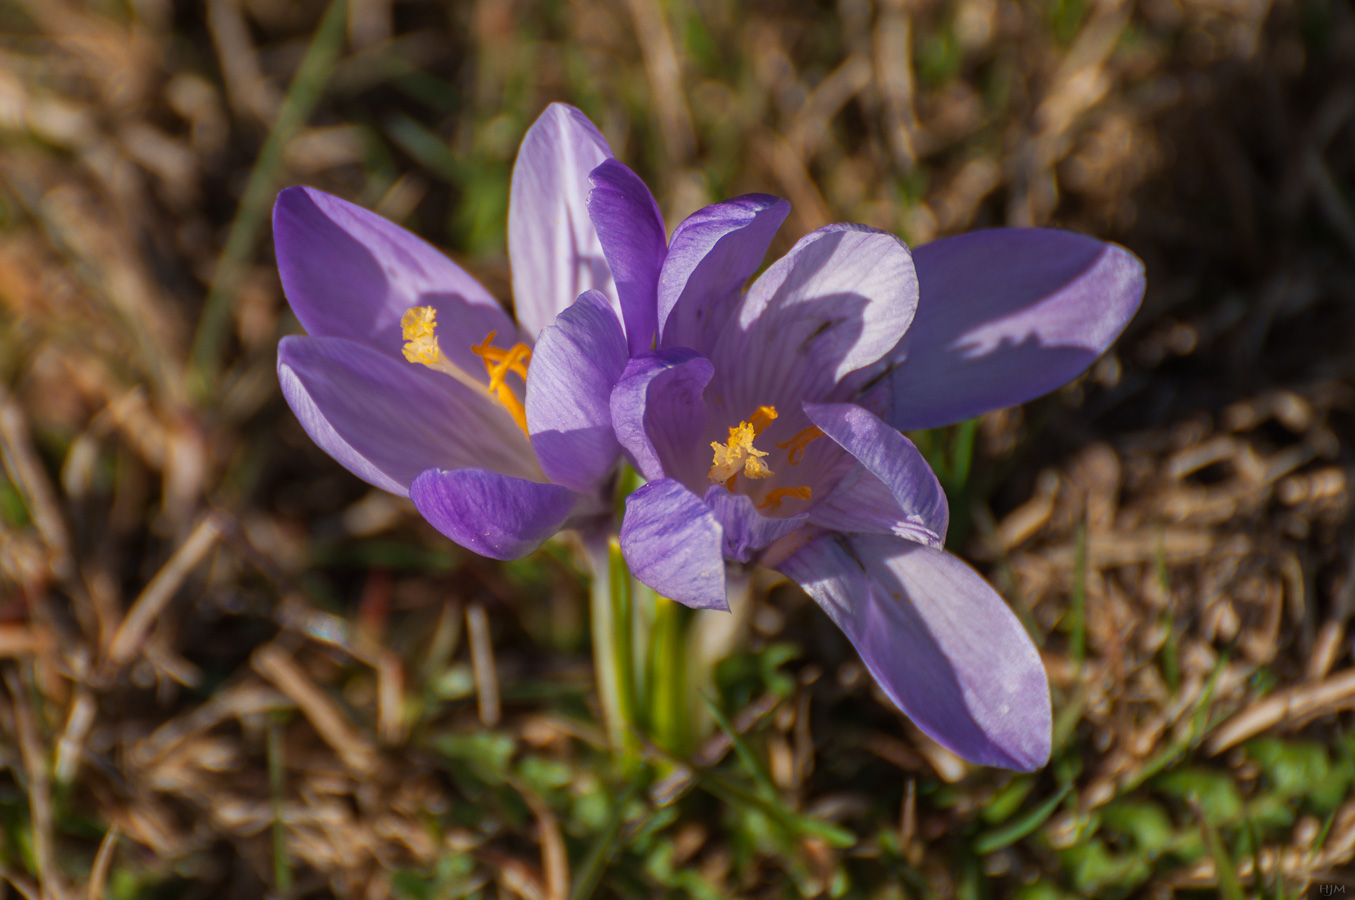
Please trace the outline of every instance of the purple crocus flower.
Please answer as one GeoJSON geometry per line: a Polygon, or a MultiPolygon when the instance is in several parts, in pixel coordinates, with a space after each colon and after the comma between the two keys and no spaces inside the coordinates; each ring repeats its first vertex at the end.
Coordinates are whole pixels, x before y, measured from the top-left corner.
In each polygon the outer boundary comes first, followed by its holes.
{"type": "MultiPolygon", "coordinates": [[[[618,311],[629,327],[637,316],[625,311],[586,208],[590,171],[613,155],[603,137],[581,112],[559,103],[548,108],[524,137],[513,173],[508,236],[518,323],[465,271],[414,235],[359,207],[307,187],[283,190],[273,211],[276,252],[285,294],[308,335],[285,337],[279,346],[278,371],[285,397],[309,436],[344,467],[379,488],[410,497],[421,514],[450,539],[482,555],[506,560],[528,553],[562,526],[608,513],[606,491],[620,453],[606,413],[606,399],[629,358],[618,311]],[[555,404],[551,392],[567,374],[571,389],[601,398],[601,417],[585,403],[555,404]]],[[[636,341],[652,344],[652,312],[629,331],[636,341]]]]}
{"type": "Polygon", "coordinates": [[[898,429],[940,426],[1042,394],[1079,373],[1109,345],[1138,307],[1144,285],[1140,261],[1119,247],[1063,232],[1034,229],[993,230],[939,241],[912,253],[896,237],[858,225],[833,225],[808,234],[743,292],[789,208],[784,201],[756,194],[707,207],[678,226],[668,247],[651,198],[622,165],[607,161],[594,172],[590,212],[621,291],[650,297],[655,309],[656,350],[633,355],[611,395],[612,426],[629,459],[649,482],[629,496],[619,539],[632,573],[661,594],[695,608],[726,608],[726,564],[763,564],[799,582],[849,637],[884,692],[928,734],[967,760],[1025,770],[1043,766],[1050,753],[1051,715],[1048,685],[1038,652],[1017,618],[981,576],[942,549],[949,515],[943,491],[921,454],[898,429]]]}

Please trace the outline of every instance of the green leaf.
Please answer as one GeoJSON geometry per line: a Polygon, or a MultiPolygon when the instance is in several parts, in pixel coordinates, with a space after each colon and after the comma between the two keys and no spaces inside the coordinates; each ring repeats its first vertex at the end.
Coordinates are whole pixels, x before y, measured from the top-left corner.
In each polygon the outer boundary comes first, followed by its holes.
{"type": "Polygon", "coordinates": [[[981,855],[990,853],[1014,843],[1031,833],[1048,819],[1071,790],[1072,784],[1068,783],[1059,791],[1030,812],[1001,828],[990,830],[979,835],[974,844],[975,851],[981,855]]]}
{"type": "Polygon", "coordinates": [[[1177,843],[1177,835],[1172,822],[1166,811],[1157,803],[1147,800],[1120,799],[1102,808],[1101,817],[1103,826],[1126,836],[1135,849],[1152,859],[1170,849],[1177,843]]]}
{"type": "Polygon", "coordinates": [[[643,769],[630,784],[626,791],[611,808],[602,830],[595,840],[577,874],[570,895],[570,900],[586,900],[591,897],[618,845],[618,839],[626,811],[638,797],[649,777],[648,769],[643,769]]]}
{"type": "Polygon", "coordinates": [[[1200,825],[1207,849],[1214,862],[1219,892],[1227,900],[1246,900],[1238,880],[1236,863],[1227,852],[1217,830],[1208,815],[1201,810],[1200,825]]]}
{"type": "Polygon", "coordinates": [[[1244,748],[1245,754],[1260,765],[1273,790],[1282,797],[1319,799],[1327,801],[1321,805],[1324,812],[1334,808],[1331,801],[1338,805],[1345,794],[1350,777],[1346,767],[1334,767],[1326,747],[1310,741],[1287,741],[1269,736],[1251,741],[1244,748]]]}
{"type": "Polygon", "coordinates": [[[1017,811],[1036,784],[1035,778],[1030,775],[1023,775],[1014,778],[995,793],[985,806],[980,817],[989,824],[997,824],[1003,822],[1017,811]]]}
{"type": "Polygon", "coordinates": [[[509,735],[490,731],[481,731],[465,734],[445,734],[432,739],[432,746],[438,752],[449,759],[466,764],[475,774],[488,783],[495,784],[504,782],[508,775],[510,762],[516,748],[514,740],[509,735]]]}
{"type": "Polygon", "coordinates": [[[1158,776],[1152,783],[1153,789],[1184,802],[1195,799],[1208,822],[1214,825],[1226,825],[1240,820],[1243,812],[1243,803],[1240,792],[1230,776],[1224,773],[1198,767],[1184,767],[1158,776]]]}
{"type": "Polygon", "coordinates": [[[1082,893],[1095,895],[1114,887],[1117,895],[1125,894],[1148,879],[1152,870],[1148,861],[1136,854],[1116,854],[1111,852],[1099,838],[1093,838],[1064,851],[1063,856],[1064,864],[1070,871],[1074,886],[1082,893]]]}

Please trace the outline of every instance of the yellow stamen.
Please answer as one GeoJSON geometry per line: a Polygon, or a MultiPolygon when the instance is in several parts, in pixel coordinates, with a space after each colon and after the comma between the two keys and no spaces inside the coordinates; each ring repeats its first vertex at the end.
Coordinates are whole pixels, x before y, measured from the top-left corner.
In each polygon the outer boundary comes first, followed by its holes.
{"type": "Polygon", "coordinates": [[[404,342],[403,353],[406,359],[412,363],[434,366],[440,362],[441,355],[435,331],[436,310],[432,307],[415,307],[406,311],[401,319],[402,333],[404,342]]]}
{"type": "Polygon", "coordinates": [[[819,438],[824,436],[824,432],[816,426],[811,426],[799,432],[788,441],[776,443],[779,448],[788,450],[788,462],[792,465],[799,464],[808,445],[819,438]]]}
{"type": "Polygon", "coordinates": [[[764,479],[774,474],[761,459],[769,454],[755,448],[752,443],[758,432],[778,416],[774,407],[765,406],[759,408],[752,416],[752,422],[744,421],[737,426],[729,429],[729,440],[723,445],[717,442],[710,443],[714,453],[713,464],[707,475],[712,483],[724,483],[732,491],[735,477],[740,473],[751,479],[764,479]]]}
{"type": "Polygon", "coordinates": [[[757,509],[770,510],[778,510],[784,498],[791,497],[801,500],[809,500],[813,494],[811,488],[807,486],[779,487],[770,491],[761,503],[757,504],[757,509]]]}

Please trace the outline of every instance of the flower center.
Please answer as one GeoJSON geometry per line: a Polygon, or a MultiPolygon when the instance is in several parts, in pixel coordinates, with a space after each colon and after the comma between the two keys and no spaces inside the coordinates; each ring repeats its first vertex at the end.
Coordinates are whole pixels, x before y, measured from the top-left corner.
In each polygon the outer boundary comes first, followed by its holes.
{"type": "Polygon", "coordinates": [[[774,474],[761,459],[769,454],[754,448],[753,440],[778,414],[773,406],[760,406],[750,418],[729,429],[729,437],[724,446],[717,442],[710,443],[714,453],[713,464],[707,475],[712,483],[724,483],[727,489],[733,490],[735,480],[741,471],[748,479],[765,479],[774,474]]]}
{"type": "MultiPolygon", "coordinates": [[[[498,332],[492,330],[481,343],[470,347],[471,352],[483,360],[489,380],[487,389],[507,410],[524,434],[528,432],[524,405],[504,380],[509,373],[517,374],[525,381],[532,351],[523,344],[519,343],[506,350],[491,345],[498,332]]],[[[429,366],[477,389],[487,387],[475,381],[441,353],[436,334],[436,310],[432,307],[415,307],[406,311],[401,320],[404,356],[411,363],[429,366]]]]}
{"type": "MultiPolygon", "coordinates": [[[[753,441],[778,415],[774,406],[761,406],[746,420],[729,429],[729,438],[725,444],[711,442],[714,458],[708,476],[712,483],[723,483],[728,490],[733,491],[739,473],[752,480],[759,480],[771,477],[774,473],[763,460],[769,454],[754,447],[753,441]]],[[[774,487],[756,506],[763,510],[777,510],[786,498],[806,500],[813,494],[809,486],[774,487]]],[[[789,442],[776,444],[782,448],[793,445],[790,457],[792,464],[799,462],[795,447],[802,453],[803,446],[822,434],[817,428],[804,430],[789,442]],[[805,437],[811,430],[819,433],[805,437]]]]}

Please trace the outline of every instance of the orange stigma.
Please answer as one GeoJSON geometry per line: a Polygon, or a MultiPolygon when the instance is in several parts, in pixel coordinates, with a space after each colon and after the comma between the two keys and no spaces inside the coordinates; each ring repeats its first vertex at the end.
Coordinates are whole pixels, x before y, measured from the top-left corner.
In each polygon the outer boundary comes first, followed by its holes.
{"type": "Polygon", "coordinates": [[[525,408],[512,389],[503,381],[509,373],[518,374],[525,382],[532,351],[524,344],[518,343],[506,350],[491,345],[498,331],[491,331],[481,343],[470,347],[471,352],[483,360],[489,380],[487,388],[505,407],[524,434],[528,433],[525,408]]]}
{"type": "Polygon", "coordinates": [[[757,508],[763,510],[778,510],[783,500],[787,497],[802,500],[809,500],[813,494],[811,488],[807,486],[775,488],[768,493],[761,503],[757,504],[757,508]]]}
{"type": "Polygon", "coordinates": [[[787,441],[776,443],[779,448],[788,450],[787,461],[792,465],[798,465],[801,461],[808,445],[826,434],[816,426],[811,426],[799,432],[787,441]]]}

